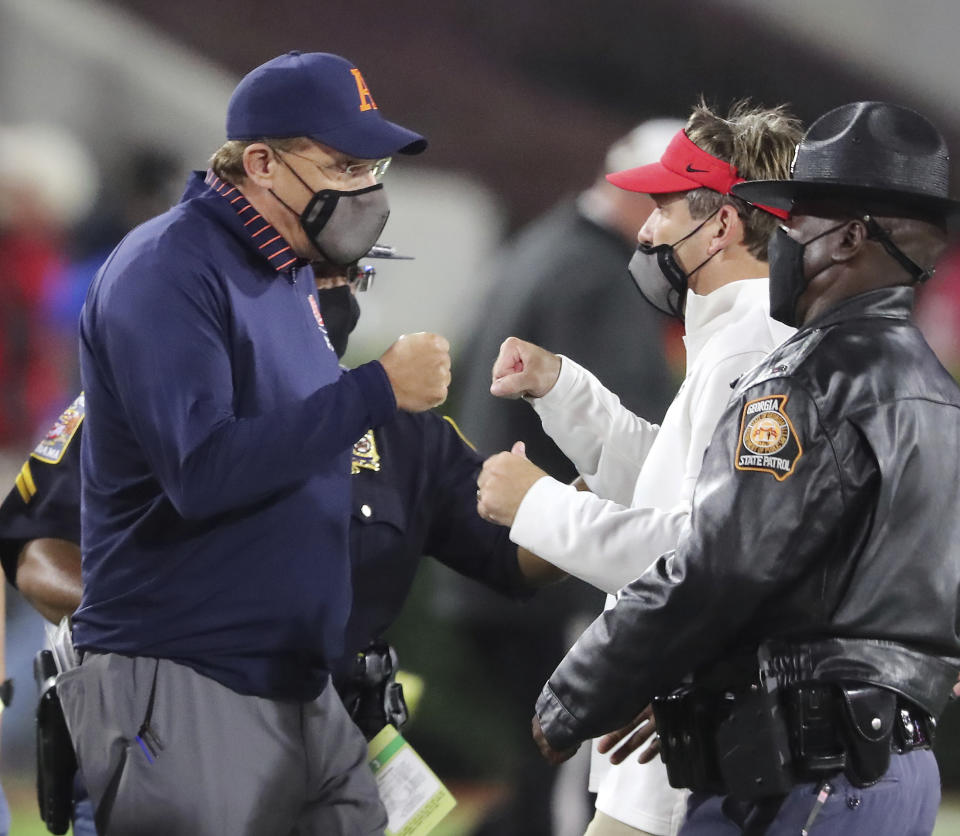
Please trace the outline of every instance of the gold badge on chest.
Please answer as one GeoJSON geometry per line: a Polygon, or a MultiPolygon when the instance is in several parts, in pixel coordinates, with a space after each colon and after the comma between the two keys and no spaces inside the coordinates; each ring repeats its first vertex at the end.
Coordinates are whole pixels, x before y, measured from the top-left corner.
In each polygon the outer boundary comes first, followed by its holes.
{"type": "Polygon", "coordinates": [[[352,452],[351,471],[352,476],[359,473],[361,469],[366,469],[379,472],[381,467],[379,454],[377,450],[374,432],[370,429],[354,444],[352,452]]]}

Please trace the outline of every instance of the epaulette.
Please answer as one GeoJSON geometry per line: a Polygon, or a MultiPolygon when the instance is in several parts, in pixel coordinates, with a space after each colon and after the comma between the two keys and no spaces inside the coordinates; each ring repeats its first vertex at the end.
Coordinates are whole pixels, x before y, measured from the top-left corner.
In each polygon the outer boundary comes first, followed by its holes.
{"type": "Polygon", "coordinates": [[[814,328],[808,332],[791,337],[785,344],[775,350],[759,364],[732,384],[735,394],[739,396],[749,388],[767,381],[790,376],[795,373],[809,355],[819,344],[827,332],[820,328],[814,328]]]}
{"type": "Polygon", "coordinates": [[[442,419],[449,423],[461,440],[471,449],[476,452],[477,448],[464,434],[454,420],[455,419],[443,414],[442,419]]]}

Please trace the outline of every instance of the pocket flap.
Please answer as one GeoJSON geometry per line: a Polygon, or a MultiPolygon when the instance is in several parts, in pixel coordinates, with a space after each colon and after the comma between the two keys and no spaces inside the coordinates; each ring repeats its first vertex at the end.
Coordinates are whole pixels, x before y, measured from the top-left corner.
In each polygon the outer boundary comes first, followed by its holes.
{"type": "Polygon", "coordinates": [[[897,695],[892,691],[872,685],[850,684],[841,684],[840,689],[847,708],[847,712],[851,727],[851,731],[867,741],[876,742],[890,736],[894,722],[897,695]]]}

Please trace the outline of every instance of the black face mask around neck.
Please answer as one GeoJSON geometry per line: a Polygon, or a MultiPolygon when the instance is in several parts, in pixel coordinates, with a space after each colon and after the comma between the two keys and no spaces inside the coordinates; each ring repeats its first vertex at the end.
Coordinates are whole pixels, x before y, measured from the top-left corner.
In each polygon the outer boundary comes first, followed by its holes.
{"type": "Polygon", "coordinates": [[[342,358],[346,352],[349,336],[356,326],[360,315],[360,305],[348,284],[335,287],[317,290],[317,294],[321,313],[328,336],[338,358],[342,358]]]}

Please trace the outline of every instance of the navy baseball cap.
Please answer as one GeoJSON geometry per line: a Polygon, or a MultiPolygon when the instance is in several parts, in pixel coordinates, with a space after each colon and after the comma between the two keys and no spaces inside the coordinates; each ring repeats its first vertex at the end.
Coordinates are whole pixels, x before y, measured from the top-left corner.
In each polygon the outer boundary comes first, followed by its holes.
{"type": "Polygon", "coordinates": [[[355,158],[376,159],[396,154],[418,154],[426,148],[427,140],[418,134],[383,118],[360,71],[349,60],[333,54],[292,51],[264,63],[247,74],[234,91],[227,107],[226,136],[232,140],[252,140],[268,138],[309,137],[355,158]]]}

